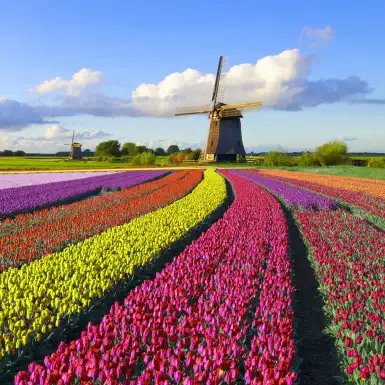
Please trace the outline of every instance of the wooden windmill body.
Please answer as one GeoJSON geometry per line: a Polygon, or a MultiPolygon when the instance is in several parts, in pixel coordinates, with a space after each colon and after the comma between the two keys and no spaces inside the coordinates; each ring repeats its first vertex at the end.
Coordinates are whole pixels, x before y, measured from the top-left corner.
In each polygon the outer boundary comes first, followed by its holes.
{"type": "Polygon", "coordinates": [[[210,121],[209,132],[202,152],[199,161],[244,161],[246,154],[242,138],[241,123],[242,113],[243,109],[260,108],[262,103],[256,102],[237,104],[226,104],[220,101],[223,99],[226,81],[226,72],[223,70],[227,63],[227,58],[221,56],[219,62],[212,99],[213,104],[212,108],[198,108],[179,111],[174,115],[178,116],[208,113],[210,121]]]}
{"type": "Polygon", "coordinates": [[[78,159],[82,159],[82,157],[81,144],[74,141],[75,130],[74,129],[72,137],[72,142],[69,144],[65,144],[72,147],[68,157],[69,160],[78,159]]]}

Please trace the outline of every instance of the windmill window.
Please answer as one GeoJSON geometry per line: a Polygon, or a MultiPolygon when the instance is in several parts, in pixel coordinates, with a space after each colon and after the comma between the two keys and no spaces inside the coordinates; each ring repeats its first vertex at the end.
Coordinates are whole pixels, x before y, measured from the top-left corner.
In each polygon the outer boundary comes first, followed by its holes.
{"type": "Polygon", "coordinates": [[[214,145],[214,141],[212,141],[211,144],[212,147],[214,145]]]}

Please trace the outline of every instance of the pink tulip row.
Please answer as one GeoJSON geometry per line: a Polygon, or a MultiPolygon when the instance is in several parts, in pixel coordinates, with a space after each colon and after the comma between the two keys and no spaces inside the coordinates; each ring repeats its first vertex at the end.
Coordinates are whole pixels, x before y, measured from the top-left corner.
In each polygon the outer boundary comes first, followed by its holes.
{"type": "Polygon", "coordinates": [[[122,305],[115,304],[99,325],[89,324],[88,329],[81,334],[81,338],[67,345],[62,342],[56,352],[44,360],[44,366],[31,362],[27,372],[19,372],[14,380],[16,385],[39,384],[105,383],[110,384],[208,384],[233,383],[242,380],[248,384],[286,385],[295,383],[296,373],[290,371],[294,354],[291,297],[293,289],[290,283],[287,227],[283,213],[277,200],[258,186],[240,177],[221,171],[233,184],[237,198],[223,217],[213,225],[160,272],[153,281],[147,281],[130,293],[122,305]],[[250,346],[245,342],[249,335],[253,336],[250,346]]]}
{"type": "Polygon", "coordinates": [[[294,334],[292,322],[293,314],[291,296],[293,289],[290,282],[290,261],[287,255],[289,250],[287,227],[283,212],[274,199],[272,203],[271,220],[272,218],[271,238],[269,242],[271,249],[260,296],[260,302],[255,314],[255,325],[257,332],[251,343],[251,350],[246,360],[245,366],[247,370],[245,378],[247,384],[260,385],[293,384],[296,379],[296,373],[290,372],[290,368],[294,354],[294,334]]]}

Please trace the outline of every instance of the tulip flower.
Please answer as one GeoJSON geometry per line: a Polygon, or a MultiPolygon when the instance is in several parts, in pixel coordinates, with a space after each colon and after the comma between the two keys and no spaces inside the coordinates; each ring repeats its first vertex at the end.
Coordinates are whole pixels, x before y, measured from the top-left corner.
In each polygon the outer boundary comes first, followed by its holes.
{"type": "MultiPolygon", "coordinates": [[[[167,206],[133,220],[121,226],[113,227],[108,230],[69,247],[60,252],[48,255],[25,266],[21,269],[10,269],[0,274],[0,287],[7,286],[9,291],[0,291],[0,301],[2,305],[0,312],[0,319],[5,329],[4,338],[0,340],[0,356],[7,352],[15,354],[15,343],[26,337],[34,338],[37,342],[45,338],[44,329],[50,330],[57,318],[63,318],[83,311],[94,301],[102,297],[105,292],[116,286],[128,276],[133,274],[138,266],[143,266],[154,258],[163,250],[182,237],[190,230],[194,228],[223,203],[226,197],[226,186],[223,177],[211,170],[206,170],[204,178],[191,193],[167,206]],[[26,321],[24,327],[17,321],[22,317],[26,321]]],[[[186,178],[191,189],[201,178],[201,171],[193,171],[190,180],[186,178]]],[[[102,341],[105,349],[119,336],[113,336],[110,340],[102,341]]],[[[164,200],[172,199],[176,196],[171,193],[164,200]]]]}
{"type": "MultiPolygon", "coordinates": [[[[13,188],[0,189],[0,218],[13,214],[28,211],[42,207],[47,206],[95,191],[96,192],[102,189],[108,189],[125,188],[133,186],[166,174],[167,171],[132,171],[128,172],[111,172],[98,175],[100,173],[93,173],[85,178],[79,178],[53,183],[49,183],[47,179],[47,183],[13,188]]],[[[47,178],[43,173],[42,178],[47,178]]]]}
{"type": "MultiPolygon", "coordinates": [[[[60,357],[67,372],[78,365],[82,366],[89,375],[96,375],[90,371],[98,363],[98,379],[107,383],[124,381],[131,384],[170,383],[194,384],[198,383],[219,384],[222,379],[230,383],[243,380],[247,383],[256,383],[262,380],[293,384],[297,374],[290,371],[294,354],[291,295],[293,290],[291,283],[288,232],[283,211],[275,198],[255,184],[225,171],[220,172],[231,181],[236,194],[235,200],[225,214],[150,281],[146,281],[131,292],[121,305],[114,304],[98,326],[89,325],[79,340],[73,341],[68,345],[63,344],[44,362],[52,367],[54,361],[60,357]],[[244,378],[238,368],[242,360],[256,364],[251,370],[246,367],[246,374],[244,378]],[[247,333],[254,335],[250,349],[243,345],[247,333]],[[255,311],[256,325],[250,321],[249,309],[255,311]],[[258,335],[258,327],[271,333],[258,335]]],[[[36,364],[28,368],[29,380],[39,368],[36,364]]],[[[198,207],[199,201],[194,201],[194,209],[198,207]]]]}
{"type": "Polygon", "coordinates": [[[372,377],[374,381],[379,380],[383,364],[380,359],[384,348],[383,323],[384,318],[381,306],[381,299],[385,293],[383,289],[385,278],[385,269],[382,264],[385,253],[385,234],[365,221],[341,209],[335,211],[311,213],[296,211],[295,215],[300,225],[300,229],[311,251],[310,255],[321,287],[328,313],[333,315],[333,320],[329,330],[334,337],[342,343],[337,344],[343,359],[343,365],[352,382],[356,382],[357,374],[353,373],[357,370],[362,381],[372,377]]]}
{"type": "MultiPolygon", "coordinates": [[[[88,237],[99,233],[111,227],[126,223],[131,219],[162,206],[182,196],[191,189],[193,185],[199,183],[201,173],[195,171],[188,173],[184,171],[177,172],[152,182],[145,183],[135,186],[140,183],[163,175],[156,172],[142,172],[134,177],[130,173],[131,177],[129,180],[133,187],[92,199],[39,211],[31,214],[18,215],[13,219],[3,221],[0,225],[0,245],[3,255],[4,263],[0,265],[0,271],[4,270],[11,266],[19,266],[26,263],[63,248],[69,244],[78,242],[88,237]]],[[[131,187],[127,181],[125,187],[131,187]]]]}
{"type": "Polygon", "coordinates": [[[360,373],[360,378],[363,380],[368,380],[370,376],[370,372],[368,367],[366,366],[365,366],[361,368],[360,373]]]}
{"type": "Polygon", "coordinates": [[[257,183],[283,199],[290,207],[300,207],[307,210],[312,210],[313,208],[321,210],[330,210],[337,207],[336,202],[330,199],[297,187],[292,186],[280,181],[265,177],[255,173],[250,173],[246,171],[240,171],[233,169],[231,172],[236,175],[238,175],[257,183]]]}
{"type": "Polygon", "coordinates": [[[349,348],[353,347],[353,340],[351,338],[347,337],[345,337],[344,341],[344,345],[349,348]]]}

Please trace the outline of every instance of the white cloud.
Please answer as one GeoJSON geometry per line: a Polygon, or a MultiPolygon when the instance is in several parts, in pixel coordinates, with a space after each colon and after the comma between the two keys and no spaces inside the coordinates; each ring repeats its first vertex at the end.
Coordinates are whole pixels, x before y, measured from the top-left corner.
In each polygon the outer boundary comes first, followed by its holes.
{"type": "MultiPolygon", "coordinates": [[[[299,110],[306,106],[315,106],[326,103],[332,103],[341,101],[371,92],[366,82],[356,77],[349,77],[345,79],[323,79],[316,81],[309,81],[308,78],[316,61],[316,56],[302,54],[299,49],[285,50],[277,55],[267,56],[257,61],[256,65],[250,64],[242,64],[234,66],[228,71],[224,103],[232,103],[262,101],[264,108],[268,107],[276,109],[299,110]]],[[[172,116],[177,105],[187,107],[201,105],[206,105],[210,101],[215,79],[214,74],[203,74],[195,70],[189,69],[183,72],[171,74],[158,84],[141,84],[132,94],[133,105],[144,114],[156,116],[172,116]]]]}
{"type": "MultiPolygon", "coordinates": [[[[67,95],[56,97],[50,105],[28,105],[0,98],[0,129],[17,131],[31,124],[58,123],[45,119],[69,116],[88,115],[100,117],[130,117],[143,116],[170,117],[174,115],[177,107],[190,107],[210,104],[216,74],[205,74],[190,68],[182,72],[171,73],[157,84],[141,84],[132,93],[131,98],[113,97],[101,94],[79,92],[87,86],[100,83],[102,79],[101,73],[87,69],[83,69],[73,76],[72,80],[55,79],[38,86],[36,90],[42,93],[60,89],[67,91],[67,95]]],[[[298,49],[289,49],[278,54],[261,58],[254,64],[246,63],[233,66],[228,72],[226,92],[224,98],[224,103],[262,101],[262,108],[269,108],[296,111],[303,108],[344,101],[360,103],[383,104],[385,99],[369,99],[365,98],[371,91],[367,82],[355,76],[351,76],[344,79],[332,79],[308,80],[316,60],[316,56],[304,54],[298,49]]],[[[318,36],[329,36],[327,32],[313,32],[318,36]]]]}
{"type": "MultiPolygon", "coordinates": [[[[295,84],[309,76],[316,57],[309,55],[302,55],[298,49],[284,51],[277,55],[264,57],[255,64],[242,64],[234,66],[228,71],[226,91],[224,99],[225,103],[244,102],[262,100],[264,106],[275,106],[288,104],[294,95],[301,92],[304,88],[295,84]]],[[[155,115],[173,115],[176,105],[184,106],[205,105],[211,101],[212,92],[215,80],[215,74],[203,74],[196,70],[188,69],[181,73],[173,73],[157,84],[143,84],[133,91],[132,96],[133,105],[139,110],[146,114],[155,115]]]]}
{"type": "Polygon", "coordinates": [[[75,133],[76,137],[74,138],[78,141],[79,141],[83,140],[86,141],[104,138],[113,135],[102,130],[89,130],[87,129],[82,132],[78,134],[75,133]]]}
{"type": "Polygon", "coordinates": [[[329,41],[335,38],[335,31],[331,26],[327,26],[323,28],[317,28],[306,26],[308,27],[304,27],[302,31],[304,35],[311,38],[315,38],[326,41],[329,41]]]}
{"type": "MultiPolygon", "coordinates": [[[[51,151],[52,149],[63,148],[64,144],[70,142],[72,138],[72,130],[63,127],[59,125],[55,124],[46,129],[41,136],[31,137],[26,137],[20,136],[14,139],[13,145],[17,145],[19,147],[24,147],[33,151],[46,149],[45,152],[51,151]]],[[[110,134],[102,130],[92,130],[86,129],[80,132],[75,132],[75,141],[82,143],[86,142],[86,146],[95,145],[98,140],[110,136],[110,134]]]]}
{"type": "Polygon", "coordinates": [[[8,149],[9,141],[9,136],[7,135],[0,135],[0,151],[2,151],[6,149],[8,149]]]}
{"type": "MultiPolygon", "coordinates": [[[[47,128],[41,137],[31,138],[33,139],[43,141],[50,141],[57,142],[61,140],[68,139],[72,138],[73,131],[65,128],[59,125],[54,125],[47,128]]],[[[103,138],[112,135],[102,130],[92,130],[86,129],[81,132],[75,132],[75,141],[85,141],[103,138]]]]}
{"type": "Polygon", "coordinates": [[[57,77],[54,79],[45,81],[34,88],[30,89],[31,92],[35,92],[41,94],[45,94],[54,92],[59,91],[66,91],[68,95],[72,95],[75,96],[79,95],[81,90],[87,87],[94,85],[100,84],[103,82],[102,73],[98,71],[94,71],[89,68],[82,68],[79,72],[74,73],[71,80],[67,80],[57,77]]]}
{"type": "Polygon", "coordinates": [[[210,101],[209,96],[212,91],[215,80],[215,75],[211,74],[203,74],[196,70],[190,68],[181,73],[173,73],[168,76],[158,84],[142,84],[133,91],[132,96],[132,100],[134,107],[146,114],[160,116],[170,114],[175,110],[175,104],[196,105],[202,104],[202,100],[206,102],[210,101]]]}
{"type": "Polygon", "coordinates": [[[70,130],[65,129],[59,125],[54,125],[52,126],[47,128],[43,135],[41,136],[47,140],[56,140],[59,138],[64,136],[64,133],[68,132],[70,130]]]}
{"type": "Polygon", "coordinates": [[[340,136],[336,138],[338,139],[336,140],[343,142],[348,142],[360,140],[356,137],[348,136],[340,136]]]}
{"type": "Polygon", "coordinates": [[[320,48],[324,46],[335,38],[335,30],[331,26],[327,26],[323,28],[316,28],[307,26],[302,29],[300,36],[299,41],[307,44],[313,48],[320,48]]]}

